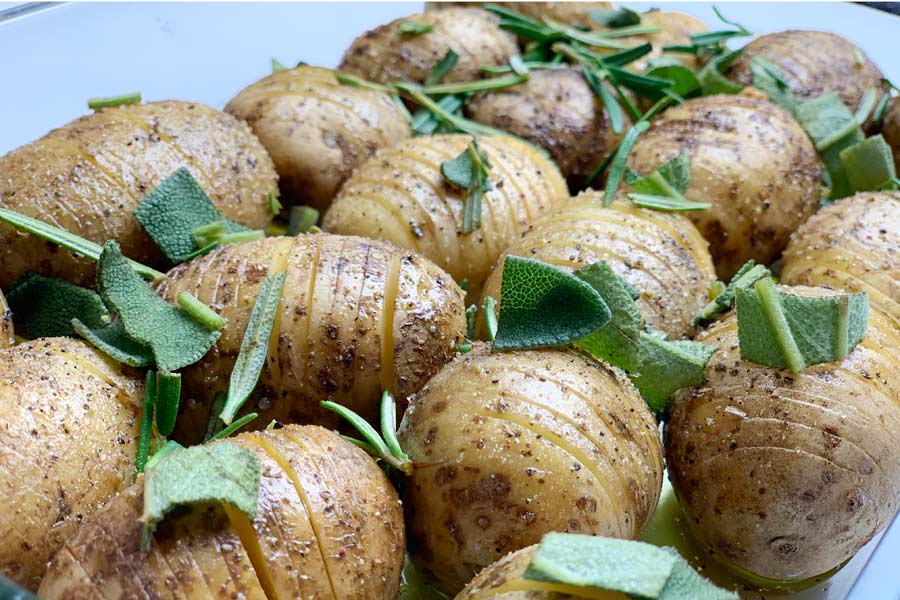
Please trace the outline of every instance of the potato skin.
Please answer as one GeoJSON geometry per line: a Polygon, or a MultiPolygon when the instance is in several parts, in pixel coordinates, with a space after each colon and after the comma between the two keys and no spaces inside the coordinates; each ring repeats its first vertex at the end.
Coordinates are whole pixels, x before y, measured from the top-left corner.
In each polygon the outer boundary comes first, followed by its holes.
{"type": "Polygon", "coordinates": [[[538,219],[521,238],[506,249],[485,284],[483,295],[500,299],[503,263],[508,255],[530,258],[570,271],[602,261],[608,262],[614,271],[642,295],[636,302],[648,325],[678,338],[692,334],[693,316],[708,302],[708,287],[716,279],[707,243],[687,218],[682,215],[639,208],[624,199],[617,200],[609,207],[603,207],[603,192],[588,190],[554,212],[538,219]]]}
{"type": "Polygon", "coordinates": [[[76,530],[80,521],[133,481],[135,456],[143,391],[143,379],[139,372],[112,362],[84,342],[68,338],[47,338],[21,343],[0,353],[0,491],[0,573],[27,588],[35,589],[44,573],[48,561],[76,530]]]}
{"type": "Polygon", "coordinates": [[[416,391],[453,356],[466,331],[462,291],[447,274],[419,255],[386,243],[355,237],[323,234],[267,239],[226,247],[174,268],[157,288],[161,296],[174,303],[180,291],[189,291],[229,321],[220,339],[203,359],[182,371],[185,393],[178,425],[181,436],[190,441],[205,432],[213,395],[225,390],[260,286],[272,265],[286,260],[287,272],[277,326],[255,398],[245,404],[245,412],[259,411],[258,426],[264,426],[272,420],[337,425],[339,417],[319,406],[321,400],[329,399],[348,406],[368,419],[376,419],[382,390],[391,389],[402,409],[406,397],[416,391]],[[390,324],[389,335],[382,334],[390,324]]]}
{"type": "Polygon", "coordinates": [[[480,287],[500,253],[522,233],[532,221],[568,200],[566,184],[556,167],[527,144],[507,137],[480,137],[479,144],[491,161],[490,179],[494,188],[483,196],[482,227],[468,235],[462,233],[463,213],[465,193],[453,189],[444,179],[439,168],[443,162],[457,157],[473,139],[467,135],[439,135],[410,139],[392,148],[381,150],[350,177],[323,219],[323,227],[330,232],[387,240],[420,253],[443,268],[458,281],[468,277],[470,297],[477,298],[480,287]]]}
{"type": "Polygon", "coordinates": [[[487,4],[496,4],[507,8],[534,19],[551,19],[562,23],[583,25],[596,29],[601,28],[589,17],[589,11],[596,10],[610,9],[612,4],[608,2],[499,2],[492,3],[486,2],[454,2],[426,2],[426,11],[438,11],[453,7],[482,7],[487,4]]]}
{"type": "Polygon", "coordinates": [[[6,348],[13,345],[15,341],[12,314],[1,291],[0,292],[0,349],[6,348]]]}
{"type": "Polygon", "coordinates": [[[642,14],[642,25],[658,26],[662,30],[658,33],[624,37],[619,39],[622,43],[636,46],[647,43],[651,43],[653,47],[650,53],[627,65],[630,70],[643,71],[652,59],[664,56],[674,58],[689,68],[694,69],[700,66],[700,60],[696,55],[681,53],[668,53],[663,51],[664,47],[670,45],[691,45],[691,34],[708,31],[707,24],[692,16],[684,13],[652,10],[642,14]]]}
{"type": "MultiPolygon", "coordinates": [[[[99,243],[115,238],[127,256],[154,266],[162,261],[162,255],[131,213],[146,194],[177,169],[186,166],[225,216],[251,228],[265,227],[271,217],[267,193],[277,190],[277,177],[270,158],[246,125],[226,113],[195,103],[171,100],[99,110],[54,130],[43,137],[0,158],[0,206],[48,222],[99,243]]],[[[62,277],[78,284],[93,286],[94,262],[74,255],[50,243],[0,224],[0,286],[6,287],[26,271],[62,277]]]]}
{"type": "Polygon", "coordinates": [[[509,554],[484,569],[466,585],[462,591],[453,600],[559,600],[573,598],[571,595],[528,589],[528,583],[524,578],[524,574],[538,545],[536,544],[509,554]]]}
{"type": "Polygon", "coordinates": [[[887,109],[882,126],[882,134],[892,149],[896,169],[900,172],[900,97],[896,97],[890,101],[887,109]]]}
{"type": "Polygon", "coordinates": [[[870,305],[883,313],[900,328],[900,192],[862,192],[821,208],[794,232],[782,259],[781,282],[791,285],[820,285],[852,292],[867,292],[870,305]]]}
{"type": "Polygon", "coordinates": [[[609,117],[602,103],[578,70],[569,68],[554,70],[532,70],[526,82],[514,87],[474,95],[466,104],[466,114],[474,120],[509,132],[544,148],[556,162],[564,176],[577,188],[583,187],[583,183],[621,139],[627,124],[619,134],[613,132],[609,117]]]}
{"type": "Polygon", "coordinates": [[[509,552],[535,543],[548,531],[568,531],[628,538],[636,538],[655,508],[662,482],[661,447],[656,423],[643,400],[621,374],[578,353],[547,350],[492,354],[486,345],[480,344],[445,367],[413,398],[399,428],[398,439],[417,466],[405,489],[409,550],[417,567],[445,593],[457,593],[477,571],[509,552]]]}
{"type": "MultiPolygon", "coordinates": [[[[719,346],[707,367],[708,383],[676,396],[665,432],[668,472],[678,498],[698,538],[717,553],[746,570],[774,580],[809,579],[842,564],[891,520],[897,510],[900,484],[900,441],[895,434],[900,426],[900,367],[891,350],[900,346],[900,332],[876,309],[870,307],[868,337],[840,362],[817,365],[796,374],[740,360],[735,314],[719,321],[697,339],[719,346]]],[[[828,293],[821,288],[781,288],[802,295],[828,293]]]]}
{"type": "Polygon", "coordinates": [[[746,45],[744,51],[726,71],[726,76],[743,85],[753,85],[753,76],[750,66],[752,59],[757,56],[766,59],[780,69],[798,100],[806,101],[831,91],[837,91],[851,111],[855,111],[865,91],[871,88],[884,92],[889,91],[882,81],[883,73],[853,42],[833,33],[809,30],[789,30],[761,36],[746,45]]]}
{"type": "Polygon", "coordinates": [[[227,440],[258,453],[262,469],[258,516],[252,522],[235,511],[217,507],[195,508],[185,515],[167,517],[156,530],[150,553],[140,552],[141,526],[137,519],[143,504],[143,479],[88,519],[52,562],[39,591],[46,600],[66,598],[221,598],[243,597],[264,600],[267,596],[257,572],[269,573],[272,590],[281,598],[344,598],[358,600],[393,598],[398,594],[404,551],[404,529],[398,495],[374,461],[362,451],[331,432],[315,426],[290,426],[277,430],[243,434],[227,440]],[[247,541],[255,539],[260,551],[248,547],[247,541]]]}
{"type": "Polygon", "coordinates": [[[401,80],[422,83],[434,67],[451,48],[459,55],[459,60],[444,78],[442,82],[463,82],[481,78],[481,67],[505,64],[511,56],[519,54],[514,34],[499,29],[496,16],[477,8],[449,8],[441,11],[421,13],[398,19],[369,31],[356,38],[345,52],[338,69],[374,82],[385,83],[401,80]],[[397,29],[403,21],[413,21],[433,26],[433,31],[419,35],[402,34],[397,29]]]}
{"type": "Polygon", "coordinates": [[[629,159],[629,166],[643,174],[649,173],[685,150],[691,158],[691,187],[685,195],[689,200],[712,203],[712,209],[686,213],[708,241],[719,277],[727,281],[742,264],[751,258],[768,265],[786,246],[791,232],[817,209],[821,193],[819,160],[815,148],[803,130],[788,113],[765,100],[745,95],[721,95],[689,100],[664,112],[638,140],[629,159]]]}
{"type": "Polygon", "coordinates": [[[397,143],[410,136],[409,121],[387,94],[361,88],[339,84],[332,70],[318,67],[301,66],[277,71],[243,89],[225,107],[226,111],[247,122],[266,148],[278,171],[280,187],[288,203],[309,205],[324,211],[352,171],[380,148],[397,143]]]}

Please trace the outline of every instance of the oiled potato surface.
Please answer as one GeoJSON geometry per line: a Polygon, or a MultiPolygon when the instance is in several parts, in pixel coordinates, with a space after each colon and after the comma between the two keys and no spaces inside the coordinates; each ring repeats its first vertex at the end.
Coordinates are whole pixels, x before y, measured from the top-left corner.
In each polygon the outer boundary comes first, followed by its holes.
{"type": "Polygon", "coordinates": [[[408,120],[396,103],[387,94],[362,88],[340,84],[330,69],[307,66],[277,71],[242,90],[226,105],[226,111],[248,122],[271,156],[279,175],[279,184],[287,202],[294,204],[307,204],[323,211],[351,172],[380,148],[399,142],[410,135],[408,120]]]}
{"type": "Polygon", "coordinates": [[[0,352],[0,541],[0,573],[30,590],[36,588],[51,557],[76,530],[81,521],[115,494],[132,483],[143,390],[143,379],[139,373],[113,362],[83,342],[68,338],[45,338],[23,343],[0,352]]]}
{"type": "Polygon", "coordinates": [[[514,35],[499,28],[497,17],[479,8],[457,8],[411,15],[380,26],[357,37],[343,55],[339,70],[379,83],[406,81],[422,83],[448,50],[453,50],[459,57],[458,62],[441,81],[447,82],[469,81],[481,78],[481,67],[505,64],[511,56],[519,53],[514,35]],[[415,35],[401,33],[398,28],[405,20],[431,26],[433,30],[426,33],[415,35]]]}
{"type": "Polygon", "coordinates": [[[870,305],[883,313],[900,328],[900,192],[863,192],[823,207],[795,231],[782,259],[781,282],[791,285],[821,285],[850,292],[867,292],[870,305]]]}
{"type": "Polygon", "coordinates": [[[503,263],[507,255],[521,256],[550,264],[571,271],[605,260],[619,276],[641,294],[636,303],[648,325],[678,338],[692,333],[693,316],[708,302],[708,287],[716,279],[707,243],[687,218],[682,215],[639,208],[624,199],[617,200],[609,207],[603,207],[603,192],[588,190],[554,212],[538,219],[524,235],[503,253],[485,284],[483,294],[500,300],[501,294],[503,263]]]}
{"type": "Polygon", "coordinates": [[[278,430],[243,434],[228,441],[258,453],[262,468],[257,517],[251,520],[229,507],[195,507],[185,514],[167,517],[154,534],[150,551],[144,555],[140,549],[142,524],[137,520],[143,505],[143,479],[85,522],[79,531],[55,557],[40,588],[41,597],[50,600],[58,598],[221,598],[345,598],[359,600],[394,598],[398,594],[404,543],[402,514],[397,494],[374,461],[358,448],[320,427],[288,427],[278,430]]]}
{"type": "Polygon", "coordinates": [[[169,301],[175,301],[180,291],[189,291],[228,320],[221,338],[204,358],[183,370],[184,398],[178,426],[186,440],[204,434],[214,394],[225,391],[261,284],[268,273],[286,269],[286,279],[265,365],[255,397],[245,405],[245,412],[260,412],[259,425],[264,427],[273,418],[281,422],[337,425],[338,417],[318,404],[327,398],[348,406],[370,420],[376,418],[382,389],[391,390],[403,407],[405,398],[419,389],[450,358],[464,338],[466,328],[462,292],[451,277],[423,257],[387,243],[355,237],[322,234],[267,239],[226,247],[172,269],[157,291],[169,301]]]}
{"type": "MultiPolygon", "coordinates": [[[[714,325],[697,339],[719,347],[707,366],[708,383],[677,395],[665,433],[668,472],[679,500],[696,535],[715,552],[752,573],[775,580],[807,579],[841,565],[892,519],[900,503],[900,439],[895,434],[900,426],[900,365],[893,350],[900,347],[900,332],[882,314],[870,307],[868,336],[842,361],[811,366],[798,374],[741,361],[734,313],[714,325]]],[[[793,287],[781,289],[804,295],[827,293],[820,288],[793,287]]]]}
{"type": "MultiPolygon", "coordinates": [[[[268,154],[245,124],[225,113],[197,103],[170,100],[100,110],[54,130],[43,137],[0,158],[0,207],[13,210],[65,229],[99,244],[111,239],[118,240],[124,254],[143,263],[157,264],[163,256],[132,215],[134,209],[161,181],[182,167],[186,167],[225,216],[250,228],[263,228],[272,217],[267,194],[277,190],[277,176],[268,154]]],[[[32,236],[0,224],[0,286],[7,287],[27,270],[65,278],[79,284],[93,285],[94,263],[32,236]]]]}
{"type": "Polygon", "coordinates": [[[479,344],[470,352],[459,356],[435,376],[412,401],[399,429],[399,442],[418,466],[407,483],[405,502],[411,554],[417,566],[447,593],[457,593],[477,571],[510,552],[538,542],[544,533],[551,531],[577,532],[635,539],[649,518],[658,500],[662,475],[661,449],[656,421],[629,381],[609,368],[580,354],[547,350],[493,354],[487,346],[479,344]]]}
{"type": "Polygon", "coordinates": [[[694,201],[712,203],[711,209],[686,213],[708,241],[719,277],[726,280],[749,259],[766,264],[774,260],[787,244],[790,233],[817,209],[821,194],[819,160],[814,146],[800,126],[787,112],[764,100],[744,95],[719,95],[689,100],[666,111],[639,138],[629,158],[629,166],[643,174],[647,174],[685,150],[691,159],[691,182],[686,197],[694,201]]]}

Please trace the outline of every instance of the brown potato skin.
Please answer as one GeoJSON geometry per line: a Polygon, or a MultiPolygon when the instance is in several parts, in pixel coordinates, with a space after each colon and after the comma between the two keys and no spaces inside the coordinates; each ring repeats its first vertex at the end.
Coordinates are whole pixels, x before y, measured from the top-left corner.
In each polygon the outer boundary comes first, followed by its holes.
{"type": "Polygon", "coordinates": [[[82,341],[69,338],[46,338],[23,343],[0,352],[0,508],[0,574],[31,590],[36,588],[46,568],[47,562],[75,531],[82,519],[104,504],[112,495],[132,484],[143,391],[143,378],[139,372],[113,362],[82,341]]]}
{"type": "Polygon", "coordinates": [[[726,71],[726,76],[743,85],[753,85],[753,76],[750,66],[752,59],[757,56],[764,58],[780,69],[797,99],[801,101],[809,100],[831,91],[837,91],[851,111],[855,111],[865,91],[871,88],[887,93],[888,89],[882,81],[883,73],[853,42],[833,33],[809,30],[789,30],[761,36],[747,44],[744,51],[726,71]]]}
{"type": "Polygon", "coordinates": [[[289,426],[282,429],[242,434],[227,440],[259,454],[262,470],[257,516],[245,531],[235,526],[233,519],[247,523],[247,519],[221,507],[196,507],[184,515],[167,517],[157,528],[149,554],[140,551],[143,479],[127,490],[82,525],[80,530],[54,559],[38,593],[47,600],[67,598],[197,598],[220,599],[240,597],[264,600],[266,596],[257,569],[270,573],[271,589],[281,598],[344,598],[358,600],[393,598],[398,594],[404,551],[404,528],[398,495],[376,463],[362,451],[330,431],[314,426],[289,426]],[[260,552],[247,548],[245,541],[256,538],[260,552]],[[288,463],[298,480],[281,467],[288,463]]]}
{"type": "Polygon", "coordinates": [[[426,11],[434,11],[445,10],[451,7],[482,7],[487,4],[496,4],[507,8],[534,19],[551,19],[562,23],[583,25],[596,29],[601,28],[589,17],[589,11],[596,10],[610,9],[612,4],[608,2],[500,2],[493,3],[485,2],[454,2],[426,2],[426,11]]]}
{"type": "Polygon", "coordinates": [[[433,68],[451,48],[459,55],[459,60],[441,81],[446,82],[463,82],[481,78],[481,67],[505,64],[511,56],[518,54],[518,48],[514,34],[499,29],[496,16],[478,8],[449,8],[441,11],[421,13],[398,19],[369,31],[356,38],[344,54],[337,70],[355,75],[367,80],[382,83],[405,81],[423,83],[433,68]],[[433,31],[419,35],[401,34],[397,28],[403,21],[413,21],[433,26],[433,31]]]}
{"type": "Polygon", "coordinates": [[[331,232],[386,240],[418,252],[436,263],[457,280],[468,279],[470,298],[477,298],[481,285],[498,257],[535,219],[567,201],[569,196],[565,181],[554,164],[542,156],[530,145],[508,137],[479,137],[479,145],[491,162],[490,177],[493,188],[482,199],[482,226],[467,236],[462,233],[465,193],[454,189],[445,181],[440,169],[441,164],[460,155],[473,138],[467,135],[438,135],[410,139],[392,148],[381,150],[350,177],[323,219],[323,227],[331,232]]]}
{"type": "MultiPolygon", "coordinates": [[[[54,130],[43,137],[0,158],[0,206],[61,227],[99,244],[114,238],[128,257],[152,265],[159,264],[163,256],[131,213],[149,192],[180,167],[187,167],[225,217],[252,228],[262,228],[272,219],[267,194],[277,190],[277,176],[271,161],[246,124],[225,113],[198,103],[171,100],[99,110],[54,130]]],[[[0,224],[0,286],[6,287],[26,271],[65,278],[77,284],[93,286],[95,264],[49,243],[0,224]]]]}
{"type": "Polygon", "coordinates": [[[309,205],[320,210],[326,209],[342,184],[355,168],[375,153],[377,149],[397,143],[410,136],[408,120],[388,94],[338,83],[332,70],[318,67],[300,66],[295,68],[277,71],[243,89],[225,106],[225,111],[247,122],[268,151],[278,172],[280,187],[287,203],[309,205]]]}
{"type": "Polygon", "coordinates": [[[184,392],[178,426],[181,437],[191,441],[204,434],[214,394],[225,391],[258,291],[274,261],[286,260],[287,274],[272,344],[255,396],[244,406],[244,412],[260,412],[257,422],[261,428],[271,421],[312,423],[336,426],[340,418],[318,405],[326,398],[345,405],[369,419],[376,420],[382,389],[391,389],[402,409],[406,397],[419,389],[438,369],[451,359],[466,333],[463,294],[451,277],[421,256],[387,243],[355,237],[322,234],[266,239],[226,247],[172,269],[157,289],[162,297],[174,303],[180,291],[188,291],[228,320],[222,336],[204,358],[182,371],[184,392]],[[395,294],[391,308],[385,312],[386,295],[395,294]],[[390,337],[381,334],[390,319],[390,337]],[[386,369],[381,357],[390,358],[386,369]]]}
{"type": "Polygon", "coordinates": [[[763,264],[769,264],[786,246],[791,232],[816,210],[821,194],[819,160],[814,146],[800,126],[787,112],[765,100],[746,95],[720,95],[689,100],[666,111],[639,138],[629,158],[629,166],[643,174],[648,174],[684,150],[691,158],[691,183],[685,197],[694,201],[711,203],[713,208],[686,213],[708,241],[719,277],[727,281],[741,265],[751,258],[763,264]]]}
{"type": "MultiPolygon", "coordinates": [[[[900,426],[900,368],[892,350],[900,346],[900,332],[876,309],[870,307],[868,337],[839,363],[819,364],[796,374],[740,360],[735,314],[730,315],[699,336],[697,340],[719,346],[707,368],[708,383],[677,395],[664,432],[668,472],[679,501],[697,537],[715,552],[751,573],[775,580],[807,579],[843,564],[897,513],[900,482],[900,441],[895,434],[900,426]]],[[[824,288],[782,287],[785,291],[805,295],[828,293],[824,288]]]]}
{"type": "Polygon", "coordinates": [[[716,278],[707,243],[687,218],[677,213],[666,213],[636,207],[627,200],[618,199],[609,207],[603,207],[603,192],[587,190],[557,210],[537,220],[521,238],[510,246],[498,260],[484,287],[483,295],[500,299],[503,263],[508,255],[530,258],[570,271],[605,260],[619,276],[642,295],[636,302],[648,326],[678,338],[691,335],[693,316],[707,303],[709,286],[716,278]]]}
{"type": "Polygon", "coordinates": [[[569,68],[554,70],[532,70],[526,82],[510,88],[477,94],[468,101],[465,108],[469,118],[519,136],[547,150],[571,185],[577,189],[620,141],[628,124],[617,134],[613,132],[609,117],[601,101],[584,79],[580,71],[569,68]]]}
{"type": "Polygon", "coordinates": [[[881,133],[892,149],[896,169],[900,172],[900,97],[894,97],[889,104],[885,114],[881,133]]]}
{"type": "Polygon", "coordinates": [[[674,58],[689,68],[694,69],[700,66],[700,59],[694,54],[664,52],[663,47],[670,45],[691,45],[691,34],[708,31],[707,24],[692,16],[684,13],[652,10],[642,14],[642,25],[658,26],[662,30],[657,33],[619,38],[620,42],[635,46],[647,43],[651,43],[653,47],[650,53],[629,64],[628,69],[636,71],[644,71],[651,59],[663,56],[674,58]]]}
{"type": "Polygon", "coordinates": [[[12,313],[1,291],[0,292],[0,349],[12,346],[15,342],[12,313]]]}
{"type": "Polygon", "coordinates": [[[781,282],[791,285],[819,285],[854,292],[867,292],[870,305],[892,320],[900,330],[900,192],[861,192],[820,209],[794,232],[782,259],[781,282]]]}
{"type": "Polygon", "coordinates": [[[487,345],[477,344],[471,352],[460,355],[436,375],[412,400],[397,433],[402,446],[418,466],[406,485],[405,499],[410,553],[417,567],[447,594],[457,593],[476,572],[509,552],[538,542],[544,533],[557,530],[629,538],[637,537],[656,506],[662,481],[661,447],[655,419],[631,384],[618,372],[579,353],[542,350],[491,354],[487,345]]]}

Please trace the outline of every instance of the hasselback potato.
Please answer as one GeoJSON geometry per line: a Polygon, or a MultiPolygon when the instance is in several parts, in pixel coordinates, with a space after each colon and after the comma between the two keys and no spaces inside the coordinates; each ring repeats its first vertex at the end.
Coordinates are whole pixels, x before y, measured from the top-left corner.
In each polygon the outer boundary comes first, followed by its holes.
{"type": "Polygon", "coordinates": [[[351,172],[380,148],[398,143],[410,135],[408,119],[388,94],[357,87],[339,84],[332,70],[304,65],[275,72],[243,89],[226,105],[226,111],[248,122],[271,156],[279,175],[279,185],[288,203],[305,204],[324,210],[351,172]]]}
{"type": "Polygon", "coordinates": [[[862,192],[822,208],[794,232],[782,260],[781,281],[790,285],[820,285],[852,292],[866,291],[871,306],[882,312],[900,328],[900,192],[862,192]]]}
{"type": "Polygon", "coordinates": [[[397,597],[403,560],[404,529],[398,496],[378,466],[362,451],[331,432],[315,426],[290,426],[277,430],[244,434],[227,440],[257,453],[261,461],[261,476],[257,517],[252,521],[234,509],[199,505],[167,518],[155,531],[149,553],[141,552],[143,479],[127,490],[84,523],[52,561],[38,593],[46,600],[69,598],[245,598],[249,599],[330,598],[372,600],[397,597]]]}
{"type": "Polygon", "coordinates": [[[457,593],[476,572],[508,553],[535,543],[548,531],[580,532],[624,538],[636,538],[654,510],[660,493],[663,465],[658,431],[654,417],[629,381],[618,372],[579,353],[544,350],[491,354],[489,347],[480,344],[445,367],[413,398],[400,426],[399,440],[417,466],[406,486],[405,502],[410,552],[415,564],[446,593],[457,593]]]}
{"type": "Polygon", "coordinates": [[[75,531],[81,520],[133,482],[136,446],[143,395],[143,378],[139,372],[115,363],[86,343],[68,338],[45,338],[23,343],[0,351],[0,541],[0,573],[29,589],[36,588],[47,566],[47,562],[75,531]]]}
{"type": "Polygon", "coordinates": [[[446,182],[441,172],[441,164],[460,155],[473,139],[467,135],[439,135],[411,139],[392,148],[382,150],[356,171],[346,183],[324,218],[322,227],[331,232],[387,240],[420,253],[446,270],[458,281],[468,278],[470,297],[475,297],[496,259],[533,221],[569,199],[566,184],[555,165],[525,143],[506,137],[482,137],[477,141],[490,160],[489,178],[493,188],[482,198],[482,226],[466,236],[462,231],[465,194],[446,182]]]}
{"type": "MultiPolygon", "coordinates": [[[[736,319],[733,313],[698,336],[698,340],[719,347],[707,366],[707,383],[693,390],[677,393],[664,431],[668,472],[687,519],[697,538],[718,556],[753,574],[776,580],[804,579],[820,575],[842,564],[889,522],[900,506],[900,438],[895,434],[900,428],[900,364],[892,350],[900,346],[900,331],[874,307],[870,307],[867,337],[842,361],[815,365],[796,373],[755,364],[740,359],[736,319]]],[[[787,287],[782,290],[801,295],[825,294],[821,288],[787,287]]]]}

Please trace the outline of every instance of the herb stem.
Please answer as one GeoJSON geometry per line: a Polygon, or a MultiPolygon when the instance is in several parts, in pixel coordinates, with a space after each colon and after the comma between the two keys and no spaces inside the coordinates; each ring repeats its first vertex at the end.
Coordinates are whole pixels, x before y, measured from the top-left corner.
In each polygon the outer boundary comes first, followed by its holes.
{"type": "Polygon", "coordinates": [[[335,76],[338,82],[343,85],[348,85],[354,87],[391,94],[395,93],[394,89],[390,86],[368,81],[345,73],[335,72],[335,76]]]}
{"type": "Polygon", "coordinates": [[[137,472],[141,474],[144,470],[148,460],[156,397],[156,376],[154,370],[148,370],[145,380],[145,385],[143,407],[136,455],[135,466],[137,472]]]}
{"type": "Polygon", "coordinates": [[[496,336],[498,328],[498,319],[496,309],[496,301],[490,296],[486,296],[485,298],[483,307],[485,316],[485,322],[488,339],[493,342],[496,336]]]}
{"type": "Polygon", "coordinates": [[[754,289],[761,302],[761,307],[768,323],[769,329],[776,343],[779,353],[784,360],[789,370],[796,373],[800,371],[806,366],[804,358],[790,328],[778,291],[771,277],[766,277],[757,281],[754,285],[754,289]]]}
{"type": "Polygon", "coordinates": [[[249,413],[234,421],[229,425],[211,437],[210,441],[223,439],[228,437],[232,434],[258,417],[258,413],[252,412],[254,413],[249,413]]]}
{"type": "Polygon", "coordinates": [[[604,192],[604,206],[610,206],[614,200],[622,179],[628,157],[639,136],[642,132],[646,131],[649,126],[649,121],[640,120],[629,129],[616,151],[611,163],[609,176],[608,176],[604,192]]]}
{"type": "Polygon", "coordinates": [[[854,121],[861,126],[863,126],[875,107],[878,100],[878,92],[873,88],[868,88],[861,99],[856,112],[854,115],[854,121]]]}
{"type": "Polygon", "coordinates": [[[211,331],[219,331],[225,326],[226,322],[224,318],[219,315],[208,306],[187,291],[181,291],[177,296],[177,302],[180,307],[198,322],[211,331]]]}
{"type": "Polygon", "coordinates": [[[423,87],[421,91],[425,94],[432,95],[473,93],[475,92],[507,88],[515,86],[527,81],[528,77],[527,75],[512,74],[499,77],[466,82],[438,84],[430,86],[423,87]]]}
{"type": "Polygon", "coordinates": [[[107,97],[100,97],[89,99],[88,104],[89,109],[94,110],[105,108],[110,108],[123,105],[138,104],[141,102],[141,94],[137,92],[107,97]]]}

